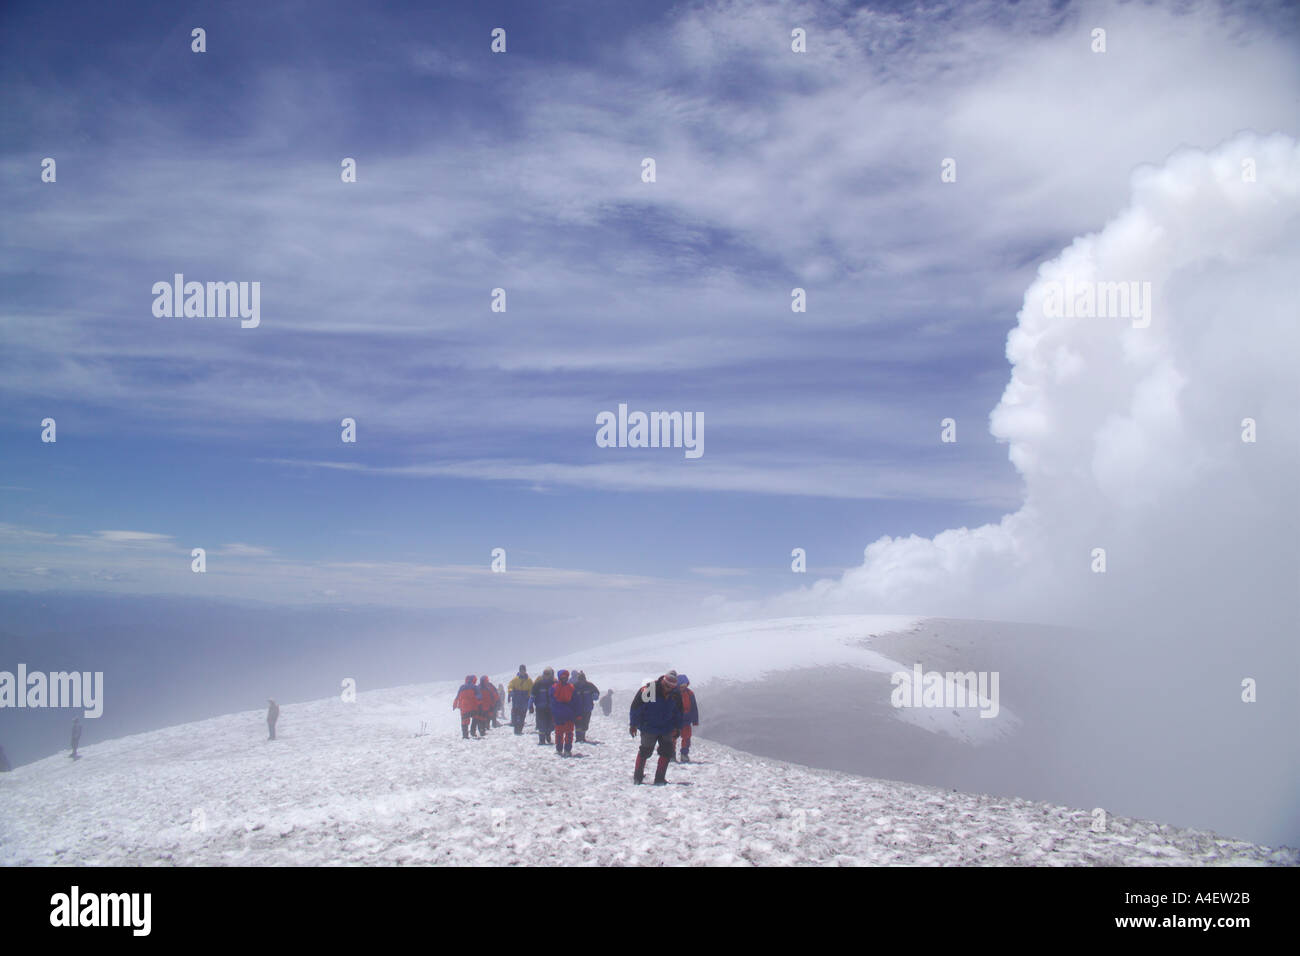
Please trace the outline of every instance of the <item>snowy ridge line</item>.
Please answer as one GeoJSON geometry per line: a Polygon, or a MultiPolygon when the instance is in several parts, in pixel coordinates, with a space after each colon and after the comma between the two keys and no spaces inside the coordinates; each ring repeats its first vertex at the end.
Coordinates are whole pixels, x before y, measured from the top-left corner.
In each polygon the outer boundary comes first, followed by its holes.
{"type": "MultiPolygon", "coordinates": [[[[846,666],[886,676],[899,672],[910,673],[917,662],[897,660],[871,649],[871,639],[918,630],[932,618],[901,615],[831,615],[749,620],[662,632],[625,640],[556,658],[558,667],[581,666],[601,688],[610,687],[623,697],[672,667],[689,673],[693,686],[700,690],[721,681],[752,681],[803,668],[846,666]]],[[[981,720],[976,711],[958,712],[948,707],[932,708],[902,707],[890,709],[891,717],[930,732],[976,745],[1014,735],[1021,726],[1021,719],[1003,704],[997,720],[981,720]]],[[[954,683],[945,677],[946,690],[954,683]]]]}
{"type": "Polygon", "coordinates": [[[486,740],[463,740],[450,703],[456,684],[446,683],[361,693],[354,704],[332,699],[284,707],[276,742],[266,742],[261,711],[244,712],[90,745],[79,762],[52,756],[0,777],[0,863],[7,865],[392,865],[401,864],[694,865],[1023,864],[1042,865],[1212,864],[1297,865],[1300,854],[1139,820],[1111,816],[1099,833],[1091,811],[883,781],[763,759],[699,738],[694,751],[705,763],[669,767],[669,781],[691,786],[633,787],[630,777],[634,747],[621,714],[592,719],[593,745],[574,745],[585,760],[562,760],[531,736],[515,736],[509,727],[491,730],[486,740]],[[420,720],[429,722],[430,734],[416,736],[420,720]]]}
{"type": "Polygon", "coordinates": [[[689,672],[694,686],[702,687],[716,680],[748,681],[800,667],[845,664],[884,673],[902,669],[902,665],[864,647],[863,638],[915,629],[925,618],[889,615],[836,615],[748,620],[659,632],[624,640],[557,657],[558,666],[581,666],[594,678],[598,672],[613,689],[629,691],[672,668],[689,672]]]}

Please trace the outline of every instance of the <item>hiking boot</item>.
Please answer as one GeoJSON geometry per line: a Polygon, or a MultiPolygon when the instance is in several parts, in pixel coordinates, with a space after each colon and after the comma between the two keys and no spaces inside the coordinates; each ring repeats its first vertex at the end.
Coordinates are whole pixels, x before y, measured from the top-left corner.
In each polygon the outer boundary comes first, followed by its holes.
{"type": "Polygon", "coordinates": [[[635,771],[633,777],[633,783],[638,785],[643,784],[644,780],[644,774],[640,771],[635,771]]]}
{"type": "Polygon", "coordinates": [[[666,776],[666,772],[670,759],[666,756],[661,756],[658,761],[654,781],[655,785],[662,785],[667,783],[666,776]]]}
{"type": "Polygon", "coordinates": [[[679,762],[684,763],[690,763],[691,761],[688,753],[684,752],[680,755],[679,762]]]}

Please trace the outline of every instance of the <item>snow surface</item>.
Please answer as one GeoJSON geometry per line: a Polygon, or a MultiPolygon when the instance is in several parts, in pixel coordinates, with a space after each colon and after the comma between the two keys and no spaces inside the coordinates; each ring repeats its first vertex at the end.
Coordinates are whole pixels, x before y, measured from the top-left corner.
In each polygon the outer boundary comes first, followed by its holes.
{"type": "Polygon", "coordinates": [[[750,623],[656,636],[556,660],[555,667],[580,664],[599,685],[624,689],[612,718],[594,715],[591,734],[600,744],[577,744],[570,760],[503,725],[484,740],[463,740],[451,704],[457,684],[441,683],[360,693],[352,704],[336,698],[282,706],[277,741],[265,741],[265,711],[251,711],[86,746],[79,760],[53,756],[0,775],[0,863],[7,865],[95,865],[548,864],[552,865],[1019,864],[1300,864],[1298,851],[1266,848],[1204,832],[1111,816],[1104,832],[1094,832],[1091,810],[875,780],[762,759],[698,737],[692,753],[700,763],[671,766],[669,787],[633,786],[630,777],[635,748],[624,723],[629,689],[669,664],[691,670],[692,684],[757,677],[787,667],[791,632],[798,636],[798,663],[854,663],[871,668],[895,666],[855,643],[867,635],[910,625],[911,619],[858,618],[750,623]]]}

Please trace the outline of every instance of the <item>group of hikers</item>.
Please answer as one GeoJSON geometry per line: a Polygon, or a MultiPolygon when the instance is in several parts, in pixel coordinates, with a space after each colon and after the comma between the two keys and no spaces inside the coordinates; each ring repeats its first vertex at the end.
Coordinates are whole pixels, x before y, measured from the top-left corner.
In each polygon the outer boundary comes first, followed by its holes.
{"type": "MultiPolygon", "coordinates": [[[[597,701],[605,717],[612,714],[612,691],[604,693],[580,670],[546,668],[534,681],[523,664],[504,692],[486,676],[467,675],[451,706],[461,712],[462,737],[466,739],[484,737],[490,725],[497,728],[508,696],[514,733],[523,736],[526,717],[534,714],[538,745],[553,745],[558,756],[571,757],[574,742],[595,744],[586,737],[597,701]]],[[[641,687],[633,697],[629,710],[629,728],[631,737],[641,736],[633,776],[634,783],[643,784],[647,759],[657,748],[659,757],[653,782],[658,785],[667,784],[666,773],[669,762],[689,763],[693,727],[699,724],[699,707],[687,676],[671,670],[641,687]],[[680,739],[680,759],[676,754],[680,739]]]]}
{"type": "Polygon", "coordinates": [[[478,679],[470,673],[458,691],[451,708],[461,710],[462,737],[468,738],[485,736],[489,726],[500,727],[499,718],[502,712],[504,695],[500,687],[492,684],[487,674],[478,679]]]}
{"type": "Polygon", "coordinates": [[[517,673],[508,686],[511,709],[511,723],[516,735],[523,735],[526,717],[533,713],[539,745],[554,744],[558,755],[571,756],[573,741],[584,742],[597,701],[607,717],[612,710],[612,692],[607,690],[603,698],[598,687],[588,679],[582,669],[572,673],[567,669],[555,670],[547,666],[539,678],[533,681],[524,665],[520,665],[517,673]]]}
{"type": "MultiPolygon", "coordinates": [[[[485,737],[489,727],[499,727],[508,694],[511,710],[510,721],[516,735],[523,735],[527,715],[534,715],[539,745],[553,745],[558,756],[571,757],[575,740],[580,743],[597,743],[586,738],[597,702],[606,717],[612,714],[612,691],[604,693],[579,670],[545,668],[539,678],[532,680],[522,664],[506,689],[492,683],[488,675],[467,675],[451,706],[460,710],[462,735],[465,739],[485,737]]],[[[634,784],[643,784],[646,763],[656,748],[659,754],[653,783],[666,784],[667,765],[675,761],[689,764],[693,729],[699,722],[698,703],[688,677],[672,670],[645,684],[634,694],[629,710],[629,730],[632,737],[640,736],[633,777],[634,784]]],[[[268,699],[268,740],[274,740],[280,708],[273,699],[268,699]]],[[[80,716],[73,721],[71,757],[76,757],[81,734],[80,716]]],[[[10,769],[0,750],[0,771],[10,769]]]]}

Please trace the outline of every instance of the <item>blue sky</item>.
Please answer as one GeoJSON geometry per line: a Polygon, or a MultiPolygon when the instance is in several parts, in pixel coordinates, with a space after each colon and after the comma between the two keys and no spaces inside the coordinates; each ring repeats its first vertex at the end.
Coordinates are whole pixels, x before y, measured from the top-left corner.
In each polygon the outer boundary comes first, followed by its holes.
{"type": "Polygon", "coordinates": [[[1295,118],[1286,16],[1267,7],[1228,19],[1215,8],[955,4],[918,10],[849,4],[472,4],[384,4],[378,11],[310,4],[81,4],[59,10],[17,2],[3,12],[3,319],[0,344],[0,588],[85,590],[431,608],[473,606],[669,623],[694,620],[720,600],[750,599],[801,585],[789,569],[791,548],[807,548],[810,579],[854,567],[875,538],[982,524],[1018,507],[1021,483],[986,423],[1008,379],[1004,342],[1038,264],[1120,207],[1131,170],[1185,145],[1211,146],[1239,129],[1278,130],[1295,118]],[[179,272],[198,281],[260,281],[262,325],[152,316],[150,286],[179,272]],[[618,406],[703,412],[707,452],[596,448],[595,415],[618,406]],[[493,547],[507,549],[509,583],[487,573],[493,547]],[[1088,31],[1107,24],[1110,50],[1092,54],[1088,31]],[[189,572],[191,547],[208,549],[208,574],[189,572]],[[340,443],[340,418],[358,420],[358,444],[340,443]],[[793,26],[808,29],[809,53],[789,51],[793,26]],[[938,442],[943,417],[958,420],[957,444],[938,442]],[[791,313],[790,289],[807,288],[809,312],[791,313]],[[341,158],[357,159],[358,183],[340,183],[341,158]],[[958,182],[940,183],[940,161],[958,158],[958,182]],[[40,443],[40,421],[57,419],[58,444],[40,443]],[[492,28],[507,29],[507,53],[489,52],[492,28]],[[56,184],[39,181],[44,156],[58,160],[56,184]],[[507,289],[508,312],[488,310],[494,287],[507,289]],[[190,52],[194,26],[207,30],[207,53],[190,52]],[[657,182],[639,180],[645,156],[657,160],[657,182]]]}

